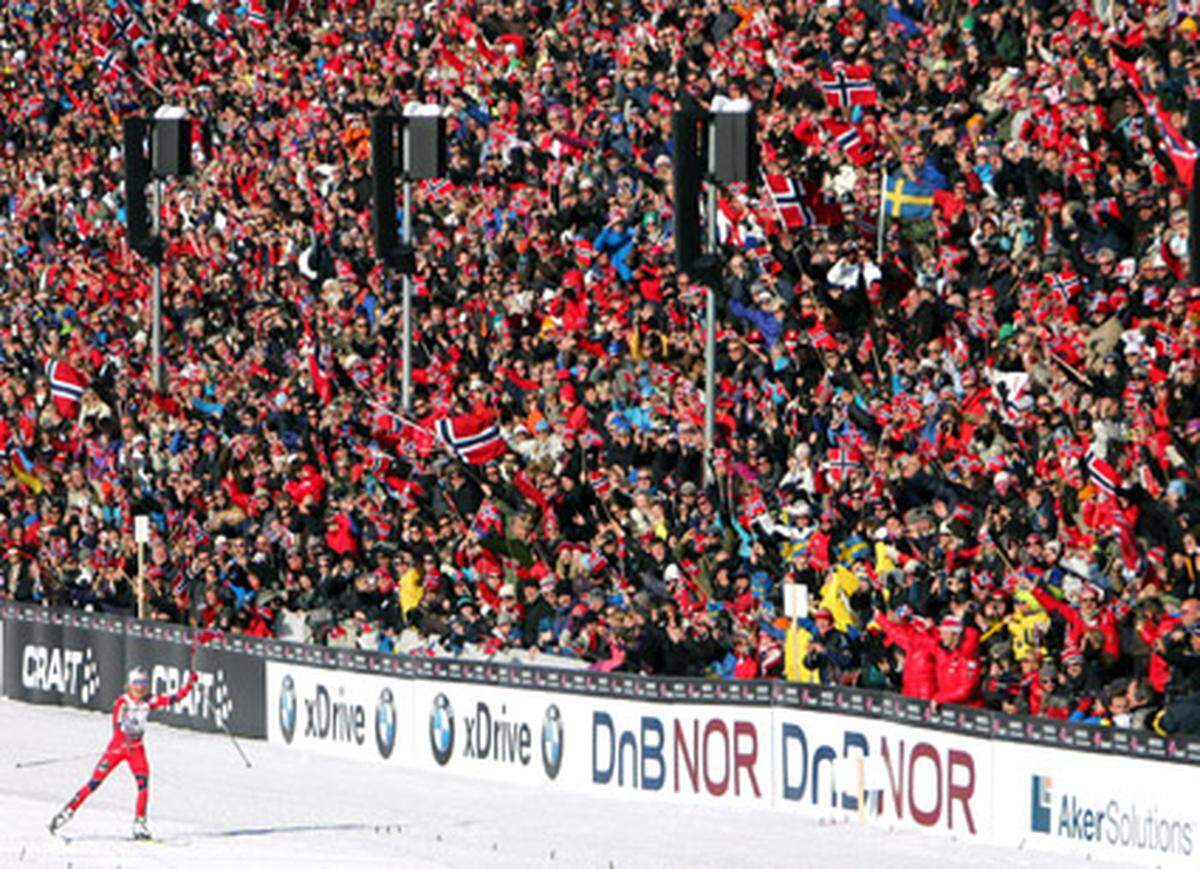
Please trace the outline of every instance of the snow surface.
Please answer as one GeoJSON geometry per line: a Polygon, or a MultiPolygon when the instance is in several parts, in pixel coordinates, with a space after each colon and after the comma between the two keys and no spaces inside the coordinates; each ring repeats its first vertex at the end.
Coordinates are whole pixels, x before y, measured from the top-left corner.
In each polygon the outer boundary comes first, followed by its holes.
{"type": "Polygon", "coordinates": [[[1061,869],[1073,863],[1060,855],[974,846],[911,832],[894,832],[857,825],[825,826],[780,813],[650,804],[559,793],[548,795],[534,787],[488,783],[442,774],[388,769],[295,752],[252,739],[242,743],[254,766],[247,770],[226,737],[152,725],[146,741],[151,765],[150,826],[162,844],[129,841],[135,789],[127,767],[116,770],[63,831],[75,840],[68,843],[47,833],[48,820],[86,779],[95,761],[89,758],[18,769],[16,763],[75,755],[95,747],[97,758],[108,736],[106,717],[97,713],[0,701],[0,867],[320,866],[457,867],[596,867],[600,869],[635,867],[877,867],[881,869],[926,869],[957,866],[1061,869]]]}

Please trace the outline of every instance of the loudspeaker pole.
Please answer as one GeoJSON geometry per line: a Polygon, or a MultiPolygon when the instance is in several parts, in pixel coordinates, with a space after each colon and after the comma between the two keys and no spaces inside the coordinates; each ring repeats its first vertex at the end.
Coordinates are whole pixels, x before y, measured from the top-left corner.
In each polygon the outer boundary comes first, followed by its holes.
{"type": "MultiPolygon", "coordinates": [[[[705,369],[704,460],[703,482],[706,487],[711,485],[715,480],[713,461],[715,426],[715,411],[716,303],[718,276],[708,282],[706,290],[705,369]]],[[[708,251],[713,258],[718,257],[717,209],[717,186],[714,181],[707,185],[706,210],[708,251]]]]}
{"type": "MultiPolygon", "coordinates": [[[[411,413],[412,358],[412,276],[406,268],[402,280],[402,368],[401,407],[406,414],[411,413]]],[[[402,237],[404,246],[411,251],[412,235],[412,183],[406,172],[403,179],[403,210],[402,237]]]]}
{"type": "MultiPolygon", "coordinates": [[[[152,384],[156,393],[161,394],[165,392],[164,368],[162,358],[162,256],[155,258],[152,269],[152,318],[151,341],[152,384]]],[[[161,210],[163,198],[163,183],[161,178],[156,178],[152,184],[152,233],[155,238],[160,238],[161,218],[161,210]]]]}

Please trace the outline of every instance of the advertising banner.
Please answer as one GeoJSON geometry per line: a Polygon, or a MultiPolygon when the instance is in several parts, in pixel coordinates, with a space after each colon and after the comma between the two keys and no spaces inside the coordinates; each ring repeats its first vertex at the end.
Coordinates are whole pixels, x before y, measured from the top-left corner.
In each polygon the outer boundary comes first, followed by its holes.
{"type": "MultiPolygon", "coordinates": [[[[197,654],[198,685],[178,707],[154,712],[156,720],[189,728],[267,738],[276,744],[352,759],[618,798],[758,807],[840,822],[878,823],[1014,848],[1055,851],[1074,858],[1168,867],[1199,866],[1200,804],[1192,798],[1200,743],[1115,728],[1083,727],[956,708],[935,709],[910,698],[832,687],[654,678],[380,654],[223,637],[197,654]]],[[[138,622],[118,617],[0,604],[0,690],[11,699],[108,711],[122,690],[129,667],[146,667],[156,694],[171,694],[184,683],[190,664],[189,632],[176,626],[138,622]]]]}
{"type": "Polygon", "coordinates": [[[268,661],[266,667],[267,736],[271,742],[350,759],[411,765],[413,751],[412,728],[412,682],[392,677],[357,673],[268,661]]]}
{"type": "Polygon", "coordinates": [[[413,760],[416,766],[472,776],[537,784],[584,780],[585,772],[584,711],[577,698],[540,692],[475,684],[418,680],[412,682],[412,731],[414,738],[413,760]]]}
{"type": "Polygon", "coordinates": [[[1006,743],[995,743],[997,837],[1003,844],[1063,852],[1081,857],[1126,864],[1191,867],[1200,864],[1200,803],[1195,798],[1197,778],[1194,768],[1149,760],[1057,750],[1006,743]]]}
{"type": "MultiPolygon", "coordinates": [[[[260,658],[206,647],[199,650],[196,659],[197,682],[183,701],[152,713],[152,719],[173,725],[208,731],[221,731],[226,725],[235,734],[260,738],[267,736],[266,723],[264,681],[265,662],[260,658]]],[[[182,687],[188,675],[191,656],[190,645],[144,636],[127,636],[125,640],[126,667],[143,666],[150,675],[152,694],[170,694],[182,687]]]]}
{"type": "Polygon", "coordinates": [[[586,764],[583,784],[589,791],[624,797],[633,796],[696,803],[735,803],[749,806],[770,807],[772,778],[771,708],[712,705],[661,704],[576,697],[562,709],[573,725],[566,730],[568,762],[573,757],[574,745],[583,742],[586,764]],[[581,729],[573,724],[580,719],[581,729]]]}
{"type": "Polygon", "coordinates": [[[117,634],[52,623],[48,620],[9,621],[4,634],[3,675],[4,693],[11,698],[35,703],[67,705],[95,709],[108,709],[123,689],[123,636],[117,634]]]}
{"type": "Polygon", "coordinates": [[[887,721],[777,708],[774,713],[775,806],[819,818],[854,815],[864,820],[955,835],[965,839],[988,840],[992,834],[993,762],[991,741],[939,731],[896,725],[887,721]]]}

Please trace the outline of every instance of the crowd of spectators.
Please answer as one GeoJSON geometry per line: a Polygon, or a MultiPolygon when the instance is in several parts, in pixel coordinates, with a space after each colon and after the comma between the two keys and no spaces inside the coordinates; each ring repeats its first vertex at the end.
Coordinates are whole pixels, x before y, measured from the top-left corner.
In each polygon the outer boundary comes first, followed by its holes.
{"type": "Polygon", "coordinates": [[[545,656],[609,670],[733,678],[781,677],[872,687],[1032,714],[1200,734],[1200,391],[1200,289],[1187,281],[1186,183],[1112,52],[1115,46],[1178,126],[1200,76],[1196,20],[1163,3],[1026,2],[607,0],[452,0],[446,3],[43,0],[0,10],[0,250],[3,302],[0,306],[1,598],[118,612],[136,609],[135,514],[152,518],[144,572],[149,617],[254,634],[417,653],[545,656]],[[708,105],[715,95],[749,98],[759,112],[763,175],[791,180],[805,205],[801,227],[756,183],[722,191],[724,277],[719,296],[717,439],[710,481],[703,464],[704,289],[673,265],[670,110],[708,105]],[[400,413],[400,280],[375,262],[370,241],[369,114],[414,100],[441,103],[449,116],[449,177],[417,185],[414,401],[400,413]],[[166,392],[155,394],[149,367],[149,267],[125,243],[120,117],[165,103],[184,105],[197,120],[194,178],[168,183],[164,209],[166,392]],[[484,463],[462,460],[430,432],[442,418],[500,427],[507,447],[484,463]],[[936,189],[932,218],[878,223],[883,174],[936,189]],[[822,71],[866,77],[871,96],[844,107],[820,87],[822,71]],[[786,585],[808,590],[809,617],[785,617],[786,585]]]}

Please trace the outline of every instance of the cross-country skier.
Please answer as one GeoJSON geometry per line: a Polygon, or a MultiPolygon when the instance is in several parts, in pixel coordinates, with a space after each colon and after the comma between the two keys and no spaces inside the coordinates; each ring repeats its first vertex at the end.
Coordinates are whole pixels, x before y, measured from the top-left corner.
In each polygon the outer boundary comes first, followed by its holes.
{"type": "MultiPolygon", "coordinates": [[[[133,838],[138,839],[151,839],[146,822],[148,798],[149,768],[143,743],[149,712],[180,702],[189,694],[197,679],[194,664],[196,649],[194,644],[189,675],[184,685],[174,694],[150,696],[150,680],[145,668],[136,667],[128,673],[127,691],[114,702],[112,714],[113,734],[105,751],[88,781],[50,822],[49,831],[54,834],[73,817],[74,813],[93,792],[97,790],[110,773],[123,762],[128,763],[137,785],[136,813],[133,825],[133,838]]],[[[200,637],[198,643],[204,643],[209,637],[200,637]]]]}

